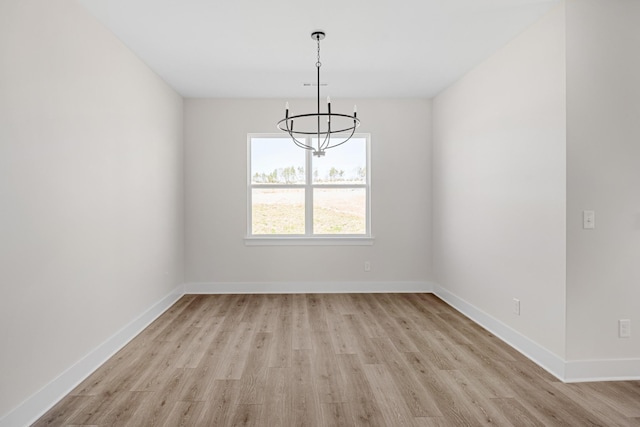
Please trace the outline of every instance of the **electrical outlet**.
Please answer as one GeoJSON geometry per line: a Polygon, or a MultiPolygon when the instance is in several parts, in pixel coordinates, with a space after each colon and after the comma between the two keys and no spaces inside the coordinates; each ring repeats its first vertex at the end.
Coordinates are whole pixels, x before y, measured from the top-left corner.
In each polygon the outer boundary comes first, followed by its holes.
{"type": "Polygon", "coordinates": [[[619,322],[619,338],[627,338],[631,337],[631,330],[630,319],[620,319],[619,322]]]}
{"type": "Polygon", "coordinates": [[[365,261],[364,264],[364,270],[365,272],[369,272],[371,269],[371,265],[369,261],[365,261]]]}
{"type": "Polygon", "coordinates": [[[519,315],[520,315],[520,300],[515,298],[513,298],[513,308],[514,314],[519,315]]]}

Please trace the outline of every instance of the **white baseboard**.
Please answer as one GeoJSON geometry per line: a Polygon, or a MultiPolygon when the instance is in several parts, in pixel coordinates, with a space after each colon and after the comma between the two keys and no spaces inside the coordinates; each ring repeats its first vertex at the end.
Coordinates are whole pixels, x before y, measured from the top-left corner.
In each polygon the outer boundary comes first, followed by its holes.
{"type": "Polygon", "coordinates": [[[450,292],[439,285],[435,285],[433,293],[466,316],[480,325],[501,339],[554,376],[563,381],[565,377],[565,361],[560,357],[488,314],[450,292]]]}
{"type": "Polygon", "coordinates": [[[433,293],[433,283],[419,281],[415,282],[403,281],[393,282],[306,282],[222,282],[200,283],[188,283],[184,285],[184,294],[289,294],[312,293],[433,293]]]}
{"type": "Polygon", "coordinates": [[[0,427],[28,426],[32,424],[92,373],[123,347],[179,299],[183,294],[183,287],[180,286],[148,309],[102,344],[73,365],[13,410],[0,419],[0,427]]]}
{"type": "Polygon", "coordinates": [[[13,410],[0,419],[0,427],[28,426],[34,422],[118,351],[185,294],[230,294],[253,293],[258,294],[279,293],[433,293],[453,307],[519,351],[534,362],[562,381],[567,382],[627,380],[640,380],[640,359],[581,361],[566,361],[498,320],[440,286],[426,281],[410,282],[267,282],[189,283],[179,286],[110,338],[13,410]]]}
{"type": "Polygon", "coordinates": [[[255,282],[253,283],[193,283],[181,285],[103,343],[17,407],[0,419],[0,427],[29,426],[39,418],[97,369],[186,293],[224,294],[229,293],[348,293],[406,293],[411,292],[432,293],[433,285],[428,282],[281,282],[269,283],[255,282]]]}
{"type": "Polygon", "coordinates": [[[640,380],[640,359],[634,359],[593,360],[587,360],[567,361],[565,369],[565,382],[580,382],[603,381],[621,381],[640,380]]]}
{"type": "Polygon", "coordinates": [[[488,330],[560,380],[567,383],[578,382],[613,381],[640,380],[640,359],[577,360],[567,361],[555,354],[498,320],[440,286],[435,283],[433,293],[466,316],[488,330]]]}

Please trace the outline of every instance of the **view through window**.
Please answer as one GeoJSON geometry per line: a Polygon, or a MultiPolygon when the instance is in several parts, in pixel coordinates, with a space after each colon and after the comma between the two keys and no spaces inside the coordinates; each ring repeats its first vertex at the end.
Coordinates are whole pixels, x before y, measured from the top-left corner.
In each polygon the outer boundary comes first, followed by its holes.
{"type": "MultiPolygon", "coordinates": [[[[324,157],[311,156],[313,152],[296,147],[290,139],[281,135],[249,135],[248,232],[248,236],[302,236],[306,237],[321,236],[370,236],[369,191],[369,135],[356,135],[346,143],[327,151],[324,157]]],[[[315,138],[309,138],[308,143],[315,144],[315,138]]]]}

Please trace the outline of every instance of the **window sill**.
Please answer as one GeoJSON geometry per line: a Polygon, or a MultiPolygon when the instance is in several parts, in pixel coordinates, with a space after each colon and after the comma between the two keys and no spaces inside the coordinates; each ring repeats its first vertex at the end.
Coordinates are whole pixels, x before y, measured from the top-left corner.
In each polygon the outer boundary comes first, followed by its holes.
{"type": "Polygon", "coordinates": [[[373,237],[292,237],[245,237],[244,242],[246,246],[370,246],[375,242],[373,237]]]}

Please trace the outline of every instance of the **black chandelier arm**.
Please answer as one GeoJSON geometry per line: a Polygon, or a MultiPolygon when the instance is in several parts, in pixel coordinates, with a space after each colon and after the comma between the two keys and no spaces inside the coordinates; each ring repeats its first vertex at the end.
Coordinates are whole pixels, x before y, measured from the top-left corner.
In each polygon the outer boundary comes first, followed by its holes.
{"type": "Polygon", "coordinates": [[[285,119],[286,129],[282,129],[284,130],[288,133],[295,145],[296,145],[300,148],[311,150],[314,148],[297,140],[294,134],[295,134],[293,130],[293,119],[291,119],[291,128],[289,128],[288,123],[289,125],[288,119],[285,119]]]}
{"type": "Polygon", "coordinates": [[[323,142],[320,145],[320,140],[318,137],[318,143],[319,151],[324,151],[325,147],[326,148],[330,141],[330,135],[332,134],[331,129],[331,119],[330,110],[329,112],[327,128],[327,131],[323,142]]]}
{"type": "MultiPolygon", "coordinates": [[[[312,117],[341,117],[353,120],[353,126],[337,130],[332,130],[330,134],[346,133],[356,129],[360,124],[360,119],[350,115],[338,113],[311,113],[307,114],[302,114],[293,116],[280,120],[277,124],[278,129],[289,133],[287,120],[291,120],[312,117]]],[[[327,131],[316,132],[318,131],[309,131],[291,130],[292,133],[296,135],[326,135],[327,131]]]]}
{"type": "Polygon", "coordinates": [[[300,148],[308,150],[313,150],[315,149],[311,146],[305,144],[297,140],[294,135],[290,134],[289,135],[290,137],[294,143],[294,144],[300,148]]]}
{"type": "Polygon", "coordinates": [[[354,120],[354,125],[352,128],[351,133],[348,138],[347,138],[343,141],[337,144],[329,146],[323,147],[323,151],[325,149],[329,149],[337,147],[345,143],[350,140],[353,136],[355,132],[356,126],[355,127],[355,122],[354,120]]]}

